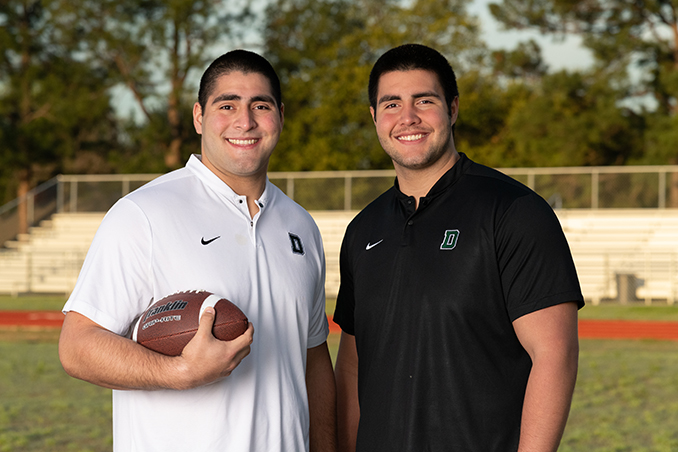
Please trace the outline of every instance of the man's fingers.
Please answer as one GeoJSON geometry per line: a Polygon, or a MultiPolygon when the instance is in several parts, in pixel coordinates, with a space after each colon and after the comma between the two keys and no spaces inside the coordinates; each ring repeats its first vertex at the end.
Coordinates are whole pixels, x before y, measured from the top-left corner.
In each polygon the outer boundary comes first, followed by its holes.
{"type": "Polygon", "coordinates": [[[208,334],[212,335],[212,330],[215,318],[215,308],[209,306],[204,309],[204,311],[199,320],[199,325],[198,330],[196,334],[208,334]]]}
{"type": "Polygon", "coordinates": [[[251,344],[253,340],[254,329],[253,324],[249,321],[247,330],[238,338],[234,339],[235,340],[241,340],[245,341],[249,344],[251,344]]]}

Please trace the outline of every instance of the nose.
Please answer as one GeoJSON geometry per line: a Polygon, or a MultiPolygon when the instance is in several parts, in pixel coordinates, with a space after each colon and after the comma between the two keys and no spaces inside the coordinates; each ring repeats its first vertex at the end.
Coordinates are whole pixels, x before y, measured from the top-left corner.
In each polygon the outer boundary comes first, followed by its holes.
{"type": "Polygon", "coordinates": [[[419,123],[420,121],[417,111],[414,105],[406,103],[402,107],[401,112],[400,121],[402,125],[408,126],[419,123]]]}
{"type": "Polygon", "coordinates": [[[235,127],[238,129],[247,131],[252,129],[256,127],[256,122],[254,118],[253,112],[248,108],[244,108],[239,111],[234,123],[235,127]]]}

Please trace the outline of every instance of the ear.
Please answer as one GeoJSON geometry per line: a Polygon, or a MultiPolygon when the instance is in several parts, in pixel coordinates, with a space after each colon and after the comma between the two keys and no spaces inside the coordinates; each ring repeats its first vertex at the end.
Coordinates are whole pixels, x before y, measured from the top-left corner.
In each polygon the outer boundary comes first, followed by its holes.
{"type": "Polygon", "coordinates": [[[370,108],[370,114],[373,121],[376,126],[376,117],[375,110],[371,105],[370,108]]]}
{"type": "Polygon", "coordinates": [[[449,107],[450,109],[450,113],[451,125],[455,124],[458,117],[459,111],[459,100],[458,96],[454,98],[449,107]]]}
{"type": "Polygon", "coordinates": [[[202,122],[203,118],[202,109],[199,103],[197,101],[194,105],[193,110],[193,121],[194,127],[196,131],[198,134],[202,134],[202,122]]]}

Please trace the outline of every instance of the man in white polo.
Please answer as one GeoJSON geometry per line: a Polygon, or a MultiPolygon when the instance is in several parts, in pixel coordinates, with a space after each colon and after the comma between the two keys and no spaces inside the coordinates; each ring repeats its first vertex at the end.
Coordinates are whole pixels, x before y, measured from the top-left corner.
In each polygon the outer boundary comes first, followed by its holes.
{"type": "Polygon", "coordinates": [[[59,345],[61,363],[70,375],[113,390],[114,451],[270,451],[335,450],[335,392],[333,372],[326,343],[328,328],[325,310],[323,247],[319,231],[309,214],[268,181],[266,174],[269,158],[277,143],[284,122],[279,80],[269,62],[255,53],[238,50],[223,55],[212,63],[201,79],[199,98],[193,109],[195,130],[202,135],[201,156],[191,156],[186,167],[162,176],[120,200],[107,214],[92,244],[76,286],[64,308],[66,315],[59,345]],[[252,322],[245,334],[229,342],[219,341],[210,333],[215,313],[210,308],[203,315],[198,333],[177,358],[154,353],[129,339],[130,325],[152,302],[173,293],[187,290],[206,290],[227,298],[239,306],[252,322]]]}

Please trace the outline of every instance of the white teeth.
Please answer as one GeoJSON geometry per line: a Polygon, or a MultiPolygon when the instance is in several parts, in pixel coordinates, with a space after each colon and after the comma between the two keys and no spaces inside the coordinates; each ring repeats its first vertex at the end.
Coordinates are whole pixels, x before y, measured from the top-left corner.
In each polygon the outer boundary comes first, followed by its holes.
{"type": "Polygon", "coordinates": [[[413,135],[401,136],[397,138],[398,140],[405,141],[414,141],[422,138],[423,136],[423,134],[416,134],[418,135],[413,135]]]}
{"type": "Polygon", "coordinates": [[[250,145],[254,144],[259,140],[255,139],[249,139],[245,140],[235,139],[228,139],[229,142],[236,145],[250,145]]]}

